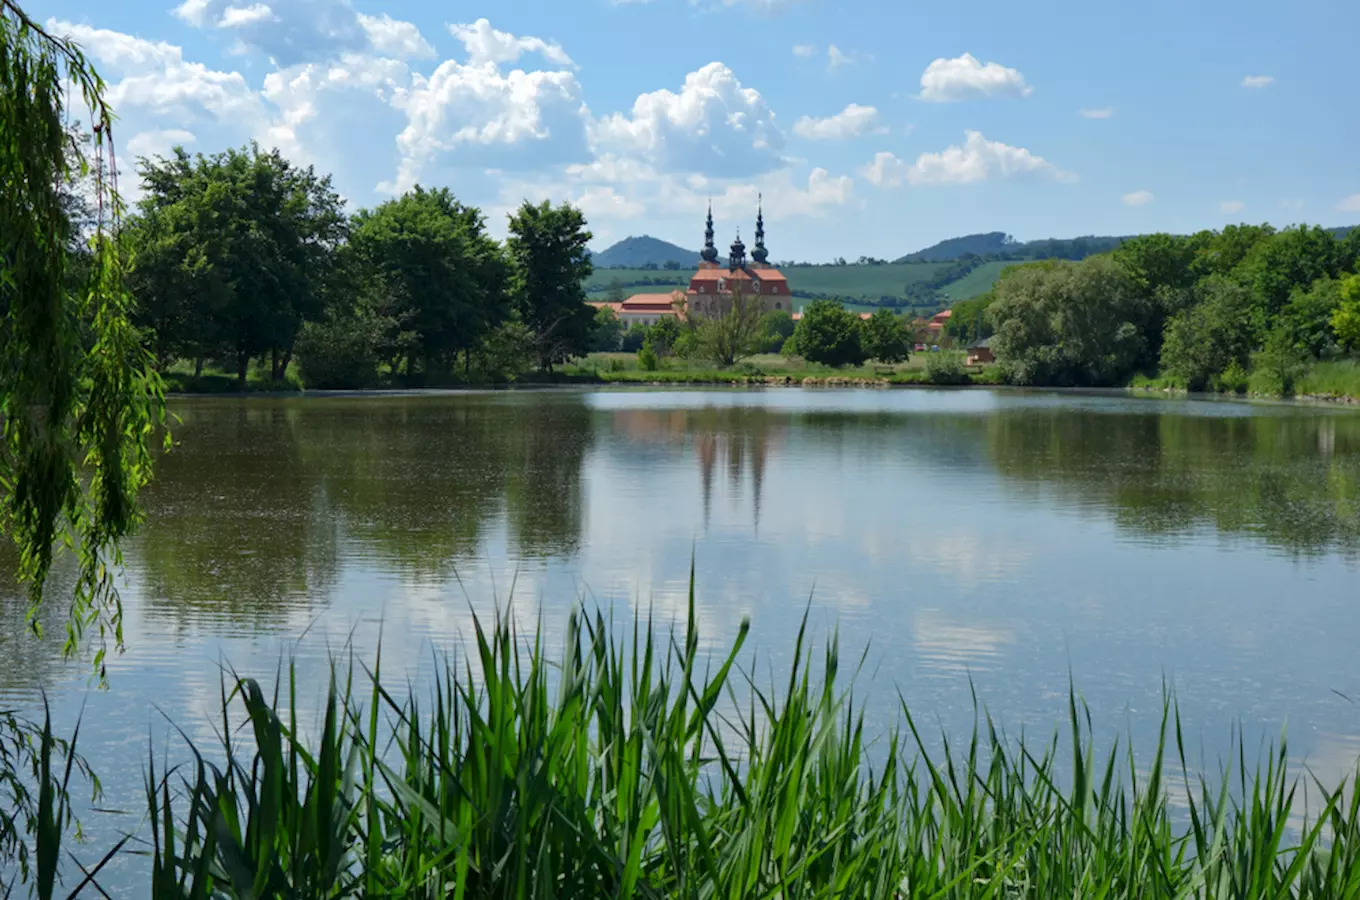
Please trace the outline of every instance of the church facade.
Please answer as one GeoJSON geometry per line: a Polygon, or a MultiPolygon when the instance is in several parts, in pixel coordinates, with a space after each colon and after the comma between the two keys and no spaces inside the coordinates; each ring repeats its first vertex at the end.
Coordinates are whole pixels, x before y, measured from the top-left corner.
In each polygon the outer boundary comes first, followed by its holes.
{"type": "Polygon", "coordinates": [[[610,307],[623,325],[651,325],[666,317],[688,318],[719,317],[730,311],[738,298],[747,303],[757,303],[762,312],[775,311],[793,312],[793,299],[785,276],[776,268],[769,265],[763,220],[763,205],[758,205],[754,245],[749,259],[739,233],[731,245],[726,263],[720,263],[714,240],[714,224],[710,205],[706,222],[704,246],[697,269],[691,277],[687,289],[664,293],[636,294],[619,303],[592,303],[597,307],[610,307]]]}

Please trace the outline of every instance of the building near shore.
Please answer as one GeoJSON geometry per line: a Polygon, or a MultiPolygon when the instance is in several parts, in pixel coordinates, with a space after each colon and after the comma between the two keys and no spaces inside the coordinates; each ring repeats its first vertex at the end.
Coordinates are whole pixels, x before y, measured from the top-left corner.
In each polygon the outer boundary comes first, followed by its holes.
{"type": "Polygon", "coordinates": [[[737,298],[758,304],[762,312],[775,311],[793,312],[793,299],[786,277],[776,268],[769,265],[763,220],[763,204],[758,205],[754,245],[748,261],[745,245],[738,234],[730,246],[727,264],[720,264],[714,240],[714,224],[710,205],[706,222],[704,247],[696,270],[690,279],[687,289],[664,293],[638,293],[618,303],[592,302],[592,307],[612,309],[621,323],[651,325],[666,317],[720,317],[731,310],[737,298]]]}

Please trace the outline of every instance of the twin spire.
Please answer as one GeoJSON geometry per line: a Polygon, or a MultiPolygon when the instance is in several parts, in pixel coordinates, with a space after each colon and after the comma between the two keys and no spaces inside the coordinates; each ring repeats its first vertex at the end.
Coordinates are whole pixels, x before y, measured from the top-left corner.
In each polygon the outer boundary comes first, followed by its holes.
{"type": "MultiPolygon", "coordinates": [[[[763,219],[763,197],[758,194],[758,208],[755,235],[755,246],[751,254],[752,259],[756,264],[765,265],[768,259],[768,251],[765,246],[765,237],[763,219]]],[[[714,229],[711,202],[710,200],[706,222],[704,247],[701,253],[701,259],[706,262],[716,264],[718,257],[718,252],[714,243],[714,229]]],[[[745,256],[745,246],[742,242],[738,231],[737,237],[730,248],[729,265],[734,269],[744,267],[746,263],[745,256]]]]}

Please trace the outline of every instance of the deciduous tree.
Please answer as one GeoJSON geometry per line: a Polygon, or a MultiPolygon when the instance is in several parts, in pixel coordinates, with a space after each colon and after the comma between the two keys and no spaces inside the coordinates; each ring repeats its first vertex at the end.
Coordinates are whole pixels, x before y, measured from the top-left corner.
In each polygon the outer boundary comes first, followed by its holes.
{"type": "Polygon", "coordinates": [[[588,352],[593,328],[594,311],[586,302],[584,283],[594,269],[587,246],[592,237],[581,211],[567,204],[555,206],[546,201],[537,205],[526,202],[510,217],[507,247],[511,266],[511,290],[515,308],[535,337],[539,368],[549,372],[554,365],[588,352]]]}

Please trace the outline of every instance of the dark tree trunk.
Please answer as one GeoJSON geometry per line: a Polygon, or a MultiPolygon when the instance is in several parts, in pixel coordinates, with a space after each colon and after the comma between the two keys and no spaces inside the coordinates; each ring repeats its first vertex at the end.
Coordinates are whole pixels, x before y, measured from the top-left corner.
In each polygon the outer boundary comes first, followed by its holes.
{"type": "Polygon", "coordinates": [[[280,365],[281,355],[278,348],[271,349],[271,379],[276,382],[283,380],[283,370],[280,365]]]}
{"type": "Polygon", "coordinates": [[[247,376],[250,357],[248,352],[243,350],[238,352],[237,369],[237,376],[238,388],[244,392],[247,382],[247,376]]]}
{"type": "Polygon", "coordinates": [[[201,377],[202,375],[204,364],[204,355],[200,353],[195,360],[195,365],[194,374],[195,378],[201,377]]]}

